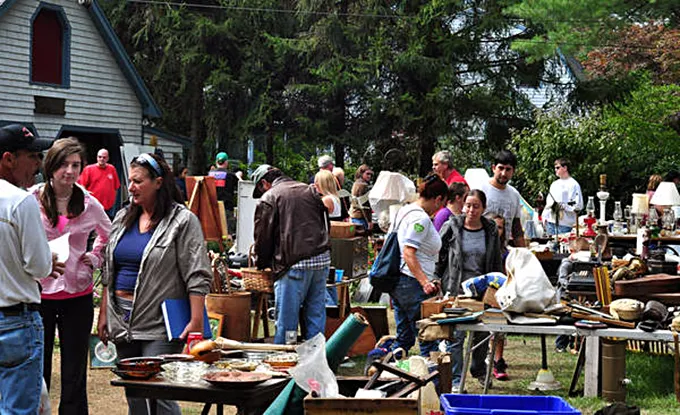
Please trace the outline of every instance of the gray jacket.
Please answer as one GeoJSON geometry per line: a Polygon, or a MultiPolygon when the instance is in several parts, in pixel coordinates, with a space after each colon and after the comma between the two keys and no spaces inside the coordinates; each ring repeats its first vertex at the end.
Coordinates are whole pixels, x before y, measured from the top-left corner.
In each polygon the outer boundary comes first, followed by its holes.
{"type": "MultiPolygon", "coordinates": [[[[464,215],[452,215],[444,224],[440,230],[440,235],[442,242],[442,246],[439,253],[439,257],[435,267],[435,277],[442,279],[442,290],[444,293],[449,292],[453,297],[459,294],[462,281],[462,248],[461,244],[465,218],[464,215]]],[[[494,272],[504,272],[501,256],[500,243],[495,222],[482,216],[481,219],[483,228],[485,233],[486,249],[484,273],[494,272]]]]}
{"type": "Polygon", "coordinates": [[[128,323],[124,321],[123,315],[115,300],[115,270],[113,253],[125,231],[122,221],[125,210],[118,213],[113,223],[108,246],[106,250],[102,277],[103,285],[109,288],[108,295],[107,319],[110,338],[115,342],[137,340],[168,340],[161,308],[164,299],[188,298],[188,294],[205,295],[209,292],[212,275],[211,268],[200,223],[197,217],[185,207],[175,203],[169,214],[160,221],[144,251],[134,292],[133,306],[128,323]]]}

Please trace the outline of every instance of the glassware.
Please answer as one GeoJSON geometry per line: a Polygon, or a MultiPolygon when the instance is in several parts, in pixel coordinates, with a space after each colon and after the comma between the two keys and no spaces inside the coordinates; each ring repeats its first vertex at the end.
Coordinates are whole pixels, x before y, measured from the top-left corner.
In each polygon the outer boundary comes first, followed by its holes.
{"type": "Polygon", "coordinates": [[[168,363],[162,365],[163,371],[163,378],[171,382],[182,383],[195,383],[201,380],[202,377],[210,366],[206,363],[201,361],[195,361],[185,362],[177,361],[168,363]]]}
{"type": "Polygon", "coordinates": [[[614,220],[618,222],[620,222],[623,218],[623,214],[620,201],[615,201],[615,207],[613,215],[614,220]]]}
{"type": "Polygon", "coordinates": [[[594,196],[589,196],[588,199],[586,206],[586,210],[589,215],[593,217],[594,217],[595,211],[595,209],[594,196]]]}
{"type": "Polygon", "coordinates": [[[662,220],[663,228],[664,229],[671,232],[674,231],[675,227],[675,216],[673,212],[670,208],[666,208],[663,212],[662,220]]]}
{"type": "Polygon", "coordinates": [[[648,218],[648,226],[651,227],[658,226],[659,217],[657,211],[655,207],[651,207],[649,211],[648,218]]]}

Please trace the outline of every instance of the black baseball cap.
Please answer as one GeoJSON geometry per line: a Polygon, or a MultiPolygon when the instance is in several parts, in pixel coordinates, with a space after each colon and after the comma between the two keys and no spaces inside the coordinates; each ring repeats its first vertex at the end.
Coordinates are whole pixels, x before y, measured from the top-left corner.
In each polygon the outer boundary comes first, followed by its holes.
{"type": "Polygon", "coordinates": [[[33,134],[27,127],[19,124],[10,124],[0,128],[0,153],[9,152],[14,152],[20,150],[26,150],[32,152],[40,152],[49,149],[52,145],[54,140],[37,138],[33,134]]]}

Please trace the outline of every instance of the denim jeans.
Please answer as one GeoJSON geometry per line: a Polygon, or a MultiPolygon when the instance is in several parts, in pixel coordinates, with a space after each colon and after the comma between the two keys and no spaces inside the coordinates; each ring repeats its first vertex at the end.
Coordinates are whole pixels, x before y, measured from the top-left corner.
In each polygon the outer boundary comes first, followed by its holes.
{"type": "MultiPolygon", "coordinates": [[[[116,343],[116,348],[119,359],[134,357],[151,356],[157,356],[161,354],[170,354],[181,353],[185,344],[176,342],[169,342],[165,340],[158,340],[148,341],[134,340],[131,342],[122,342],[116,343]]],[[[128,398],[128,415],[146,415],[150,413],[147,400],[143,398],[128,398]]],[[[162,415],[181,415],[181,409],[176,401],[162,400],[157,400],[157,414],[162,415]]]]}
{"type": "MultiPolygon", "coordinates": [[[[416,278],[407,275],[401,274],[400,279],[395,288],[390,294],[393,304],[396,327],[396,339],[393,348],[401,347],[407,352],[415,343],[417,334],[416,323],[420,318],[420,311],[421,303],[430,296],[425,294],[420,284],[416,278]]],[[[425,357],[429,357],[429,352],[435,350],[438,343],[434,342],[420,342],[420,354],[425,357]]]]}
{"type": "Polygon", "coordinates": [[[334,286],[330,287],[326,287],[325,299],[325,305],[328,306],[337,306],[338,304],[338,299],[337,288],[334,286]]]}
{"type": "Polygon", "coordinates": [[[34,415],[38,413],[42,383],[43,365],[44,334],[42,321],[38,311],[23,311],[16,314],[12,314],[0,312],[0,414],[23,415],[34,415]]]}
{"type": "MultiPolygon", "coordinates": [[[[452,384],[457,387],[460,383],[463,367],[463,346],[466,338],[467,332],[463,331],[454,331],[453,336],[453,340],[447,343],[447,351],[451,354],[452,370],[452,384]]],[[[483,341],[483,344],[472,352],[470,367],[470,373],[474,378],[484,377],[486,373],[486,364],[485,360],[487,355],[489,342],[484,340],[488,337],[489,332],[472,332],[473,347],[483,341]]]]}
{"type": "Polygon", "coordinates": [[[556,230],[560,233],[567,233],[571,232],[572,228],[572,227],[567,226],[559,225],[559,228],[556,228],[556,224],[551,222],[546,222],[546,231],[548,235],[554,235],[556,234],[556,230]]]}
{"type": "Polygon", "coordinates": [[[305,339],[309,339],[320,333],[324,333],[326,317],[325,303],[326,289],[326,282],[329,272],[329,267],[324,267],[320,269],[290,269],[274,283],[276,320],[275,344],[285,344],[285,331],[297,331],[300,317],[300,309],[303,308],[303,315],[305,331],[305,339]]]}

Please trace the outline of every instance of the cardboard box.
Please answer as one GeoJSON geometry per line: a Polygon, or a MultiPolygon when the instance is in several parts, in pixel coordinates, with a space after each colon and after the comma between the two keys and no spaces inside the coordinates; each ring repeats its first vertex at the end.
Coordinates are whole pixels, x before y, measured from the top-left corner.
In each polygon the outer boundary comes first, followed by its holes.
{"type": "Polygon", "coordinates": [[[332,238],[351,238],[355,236],[356,228],[355,224],[347,222],[343,222],[331,221],[330,236],[332,238]]]}

